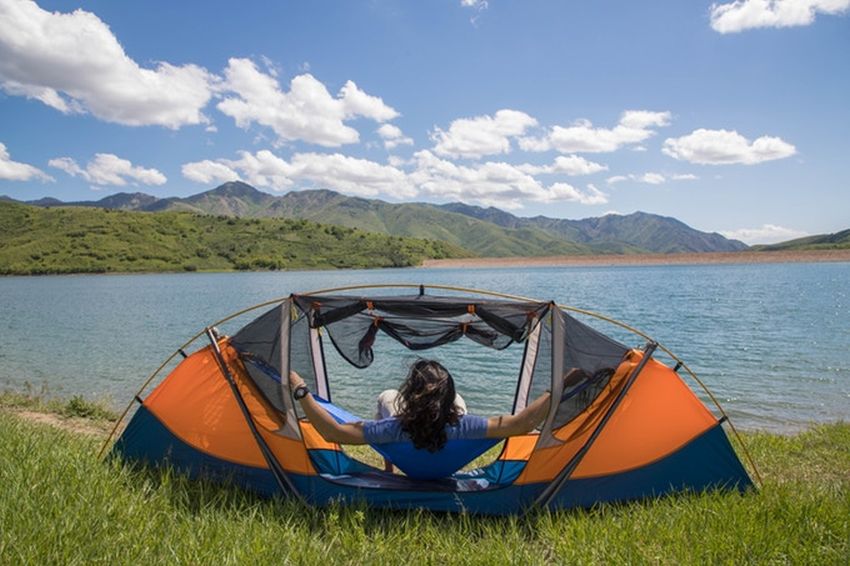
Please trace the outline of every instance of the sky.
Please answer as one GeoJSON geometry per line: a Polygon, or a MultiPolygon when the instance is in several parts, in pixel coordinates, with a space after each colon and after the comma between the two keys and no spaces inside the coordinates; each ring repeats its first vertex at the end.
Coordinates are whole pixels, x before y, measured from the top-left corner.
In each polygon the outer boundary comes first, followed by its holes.
{"type": "Polygon", "coordinates": [[[144,192],[158,197],[188,196],[237,178],[273,195],[316,187],[393,202],[461,202],[502,208],[518,215],[578,218],[643,211],[675,217],[694,227],[757,244],[850,229],[850,0],[624,1],[460,0],[261,2],[145,2],[0,0],[0,193],[18,199],[96,200],[118,192],[144,192]]]}

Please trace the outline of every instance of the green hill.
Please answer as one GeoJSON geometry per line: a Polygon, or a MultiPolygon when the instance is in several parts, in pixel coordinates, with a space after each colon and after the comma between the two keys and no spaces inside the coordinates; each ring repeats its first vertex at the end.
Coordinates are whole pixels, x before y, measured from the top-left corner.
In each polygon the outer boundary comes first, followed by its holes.
{"type": "Polygon", "coordinates": [[[204,215],[182,212],[146,213],[83,207],[60,207],[42,208],[0,201],[0,274],[44,274],[59,273],[327,268],[398,267],[416,265],[426,258],[464,257],[470,254],[457,246],[432,240],[396,237],[350,228],[320,224],[311,221],[274,218],[243,218],[204,215]]]}
{"type": "Polygon", "coordinates": [[[762,251],[779,251],[802,250],[850,249],[850,229],[837,232],[837,233],[809,236],[770,245],[753,246],[755,250],[762,251]]]}
{"type": "MultiPolygon", "coordinates": [[[[436,239],[461,247],[481,256],[531,256],[624,253],[658,253],[735,251],[748,248],[744,243],[727,239],[720,234],[700,232],[673,218],[640,212],[627,215],[607,215],[576,220],[544,217],[519,217],[496,208],[485,208],[458,203],[439,205],[424,203],[391,203],[380,200],[346,196],[329,190],[297,190],[278,196],[260,191],[243,182],[229,182],[211,190],[188,197],[159,199],[142,193],[118,193],[97,201],[85,201],[66,204],[73,206],[156,212],[179,211],[246,218],[297,218],[397,236],[436,239]]],[[[41,206],[57,206],[56,199],[42,199],[29,204],[41,206]]]]}
{"type": "Polygon", "coordinates": [[[198,213],[240,216],[298,218],[397,236],[433,239],[444,241],[484,256],[529,256],[595,253],[591,247],[569,241],[534,227],[511,229],[465,215],[444,210],[437,206],[424,203],[389,203],[381,200],[350,197],[328,190],[293,191],[279,197],[272,196],[240,182],[230,182],[210,191],[182,199],[165,199],[149,210],[190,210],[198,213]]]}

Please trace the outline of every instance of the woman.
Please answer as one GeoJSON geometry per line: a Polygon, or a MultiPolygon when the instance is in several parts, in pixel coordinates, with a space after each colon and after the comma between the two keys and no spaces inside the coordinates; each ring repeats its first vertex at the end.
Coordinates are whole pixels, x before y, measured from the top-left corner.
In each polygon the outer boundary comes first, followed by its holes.
{"type": "Polygon", "coordinates": [[[517,414],[489,417],[469,415],[456,403],[456,394],[452,376],[440,363],[430,360],[420,360],[414,363],[393,404],[393,417],[354,423],[339,423],[312,397],[303,380],[296,372],[290,372],[290,383],[294,398],[299,401],[306,416],[326,441],[344,444],[380,444],[409,439],[416,448],[435,452],[440,450],[448,439],[502,438],[528,433],[545,418],[549,405],[550,393],[546,392],[517,414]]]}

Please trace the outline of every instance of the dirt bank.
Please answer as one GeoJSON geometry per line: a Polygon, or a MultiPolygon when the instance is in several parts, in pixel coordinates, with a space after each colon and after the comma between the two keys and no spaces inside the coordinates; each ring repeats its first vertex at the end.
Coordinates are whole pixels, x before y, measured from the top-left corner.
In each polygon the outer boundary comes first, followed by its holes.
{"type": "Polygon", "coordinates": [[[701,264],[776,263],[822,262],[850,262],[850,249],[838,250],[788,251],[762,252],[749,251],[737,252],[656,254],[567,256],[483,258],[425,260],[422,267],[443,268],[539,267],[544,266],[604,266],[627,265],[678,265],[701,264]]]}

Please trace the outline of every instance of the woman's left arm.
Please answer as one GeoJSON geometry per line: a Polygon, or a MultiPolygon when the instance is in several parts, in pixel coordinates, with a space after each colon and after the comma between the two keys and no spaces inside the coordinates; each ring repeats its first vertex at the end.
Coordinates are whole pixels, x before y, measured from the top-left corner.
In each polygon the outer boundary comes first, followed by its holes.
{"type": "MultiPolygon", "coordinates": [[[[312,425],[326,441],[344,444],[366,444],[363,432],[362,423],[338,423],[313,397],[309,391],[300,401],[302,409],[312,425]]],[[[291,390],[294,391],[299,387],[306,385],[302,377],[292,370],[289,376],[291,390]]]]}
{"type": "Polygon", "coordinates": [[[488,418],[486,438],[503,438],[530,433],[545,417],[549,408],[549,403],[551,396],[549,392],[546,392],[529,404],[519,413],[488,418]]]}

